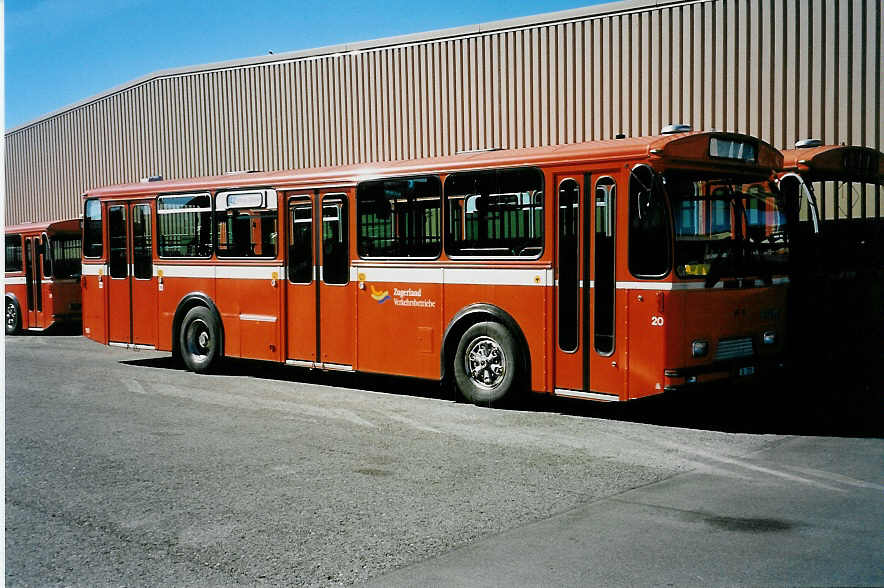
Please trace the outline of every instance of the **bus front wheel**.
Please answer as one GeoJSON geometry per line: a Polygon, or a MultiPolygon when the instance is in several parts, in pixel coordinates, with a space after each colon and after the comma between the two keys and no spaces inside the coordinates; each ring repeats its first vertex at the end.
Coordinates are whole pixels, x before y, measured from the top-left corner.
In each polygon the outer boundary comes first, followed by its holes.
{"type": "Polygon", "coordinates": [[[470,326],[461,338],[454,359],[454,373],[456,384],[462,396],[467,400],[478,405],[489,405],[513,398],[517,382],[517,376],[520,370],[520,360],[517,343],[510,331],[498,322],[481,322],[470,326]]]}
{"type": "Polygon", "coordinates": [[[206,373],[211,369],[218,356],[220,330],[214,315],[207,307],[197,306],[188,311],[182,323],[179,333],[179,348],[181,356],[187,368],[196,373],[206,373]]]}
{"type": "Polygon", "coordinates": [[[9,335],[17,333],[21,327],[21,316],[17,305],[12,298],[6,298],[6,318],[5,333],[9,335]]]}

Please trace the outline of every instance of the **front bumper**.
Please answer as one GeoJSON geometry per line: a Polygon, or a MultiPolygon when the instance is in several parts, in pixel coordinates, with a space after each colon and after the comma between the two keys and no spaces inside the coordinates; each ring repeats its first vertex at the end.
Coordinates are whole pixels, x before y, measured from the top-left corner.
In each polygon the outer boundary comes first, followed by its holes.
{"type": "Polygon", "coordinates": [[[778,354],[774,356],[756,357],[748,357],[732,360],[722,361],[696,366],[668,369],[664,370],[664,392],[673,392],[691,388],[700,384],[725,381],[729,380],[737,382],[754,380],[779,371],[786,367],[786,360],[784,355],[778,354]]]}

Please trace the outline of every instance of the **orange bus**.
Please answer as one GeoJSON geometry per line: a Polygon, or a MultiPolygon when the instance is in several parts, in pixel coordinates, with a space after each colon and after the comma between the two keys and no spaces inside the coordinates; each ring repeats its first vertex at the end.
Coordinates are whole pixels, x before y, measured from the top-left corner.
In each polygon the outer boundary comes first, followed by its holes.
{"type": "Polygon", "coordinates": [[[79,321],[81,316],[80,261],[81,240],[80,223],[78,218],[47,223],[32,223],[5,227],[5,284],[6,334],[14,334],[23,329],[31,331],[42,331],[58,323],[67,323],[79,321]]]}
{"type": "Polygon", "coordinates": [[[756,138],[732,133],[680,133],[521,150],[469,152],[443,158],[332,168],[229,175],[176,181],[149,181],[94,190],[85,195],[83,256],[84,334],[109,345],[170,351],[195,372],[206,372],[221,356],[260,359],[313,368],[393,374],[453,382],[465,399],[482,405],[500,401],[526,390],[604,401],[637,399],[713,379],[749,375],[778,360],[783,349],[788,248],[774,172],[783,164],[780,152],[756,138]]]}

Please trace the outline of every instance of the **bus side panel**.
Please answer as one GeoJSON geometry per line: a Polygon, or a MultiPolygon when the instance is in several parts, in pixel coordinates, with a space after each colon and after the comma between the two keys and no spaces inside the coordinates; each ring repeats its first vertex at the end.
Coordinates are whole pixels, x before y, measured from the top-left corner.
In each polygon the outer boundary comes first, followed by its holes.
{"type": "Polygon", "coordinates": [[[106,303],[107,283],[106,266],[102,264],[87,264],[83,263],[82,292],[83,332],[86,337],[107,345],[106,324],[107,319],[106,310],[106,303]]]}
{"type": "MultiPolygon", "coordinates": [[[[531,390],[549,392],[547,377],[549,370],[547,353],[548,331],[549,314],[547,302],[549,288],[536,286],[448,284],[445,288],[445,324],[447,325],[459,310],[476,303],[486,303],[499,307],[513,318],[524,335],[529,348],[532,371],[531,378],[531,390]]],[[[537,275],[542,280],[546,269],[537,269],[537,275]]],[[[496,270],[489,268],[488,272],[491,276],[496,270]]],[[[452,345],[458,345],[453,340],[452,345]]]]}
{"type": "Polygon", "coordinates": [[[281,292],[283,284],[279,277],[282,270],[278,267],[266,268],[267,279],[221,278],[216,279],[218,309],[222,316],[225,332],[225,354],[229,356],[266,360],[283,361],[281,339],[281,292]],[[274,279],[270,277],[274,271],[278,276],[274,279]]]}
{"type": "Polygon", "coordinates": [[[216,292],[214,298],[217,307],[222,321],[222,327],[224,331],[224,355],[230,357],[243,357],[240,313],[241,280],[221,278],[215,281],[216,292]]]}
{"type": "MultiPolygon", "coordinates": [[[[377,372],[432,379],[441,378],[439,357],[441,352],[443,298],[442,287],[440,283],[370,282],[371,270],[359,268],[359,272],[368,274],[368,280],[364,281],[357,291],[357,364],[360,371],[377,372]]],[[[441,282],[441,269],[428,270],[437,276],[441,282]]],[[[323,351],[326,344],[323,339],[323,351]]]]}
{"type": "Polygon", "coordinates": [[[215,300],[215,278],[199,278],[171,277],[165,276],[163,280],[163,290],[158,292],[158,327],[157,350],[172,351],[172,331],[174,316],[177,308],[183,297],[189,293],[200,292],[215,300]]]}

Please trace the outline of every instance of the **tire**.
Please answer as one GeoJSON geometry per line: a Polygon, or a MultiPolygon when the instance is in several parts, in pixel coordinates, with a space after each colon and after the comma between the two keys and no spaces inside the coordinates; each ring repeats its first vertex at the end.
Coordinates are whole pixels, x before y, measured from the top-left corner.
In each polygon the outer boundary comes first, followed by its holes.
{"type": "Polygon", "coordinates": [[[492,322],[482,322],[471,326],[461,337],[454,359],[454,375],[457,388],[466,400],[477,405],[487,406],[514,401],[523,369],[519,347],[512,333],[500,323],[492,322]]]}
{"type": "Polygon", "coordinates": [[[21,328],[21,314],[18,306],[13,298],[6,298],[5,313],[5,333],[8,335],[12,335],[18,333],[21,328]]]}
{"type": "Polygon", "coordinates": [[[197,373],[205,373],[209,372],[218,359],[220,346],[220,329],[214,313],[204,306],[197,306],[188,311],[183,320],[179,332],[179,352],[182,360],[188,369],[197,373]]]}

